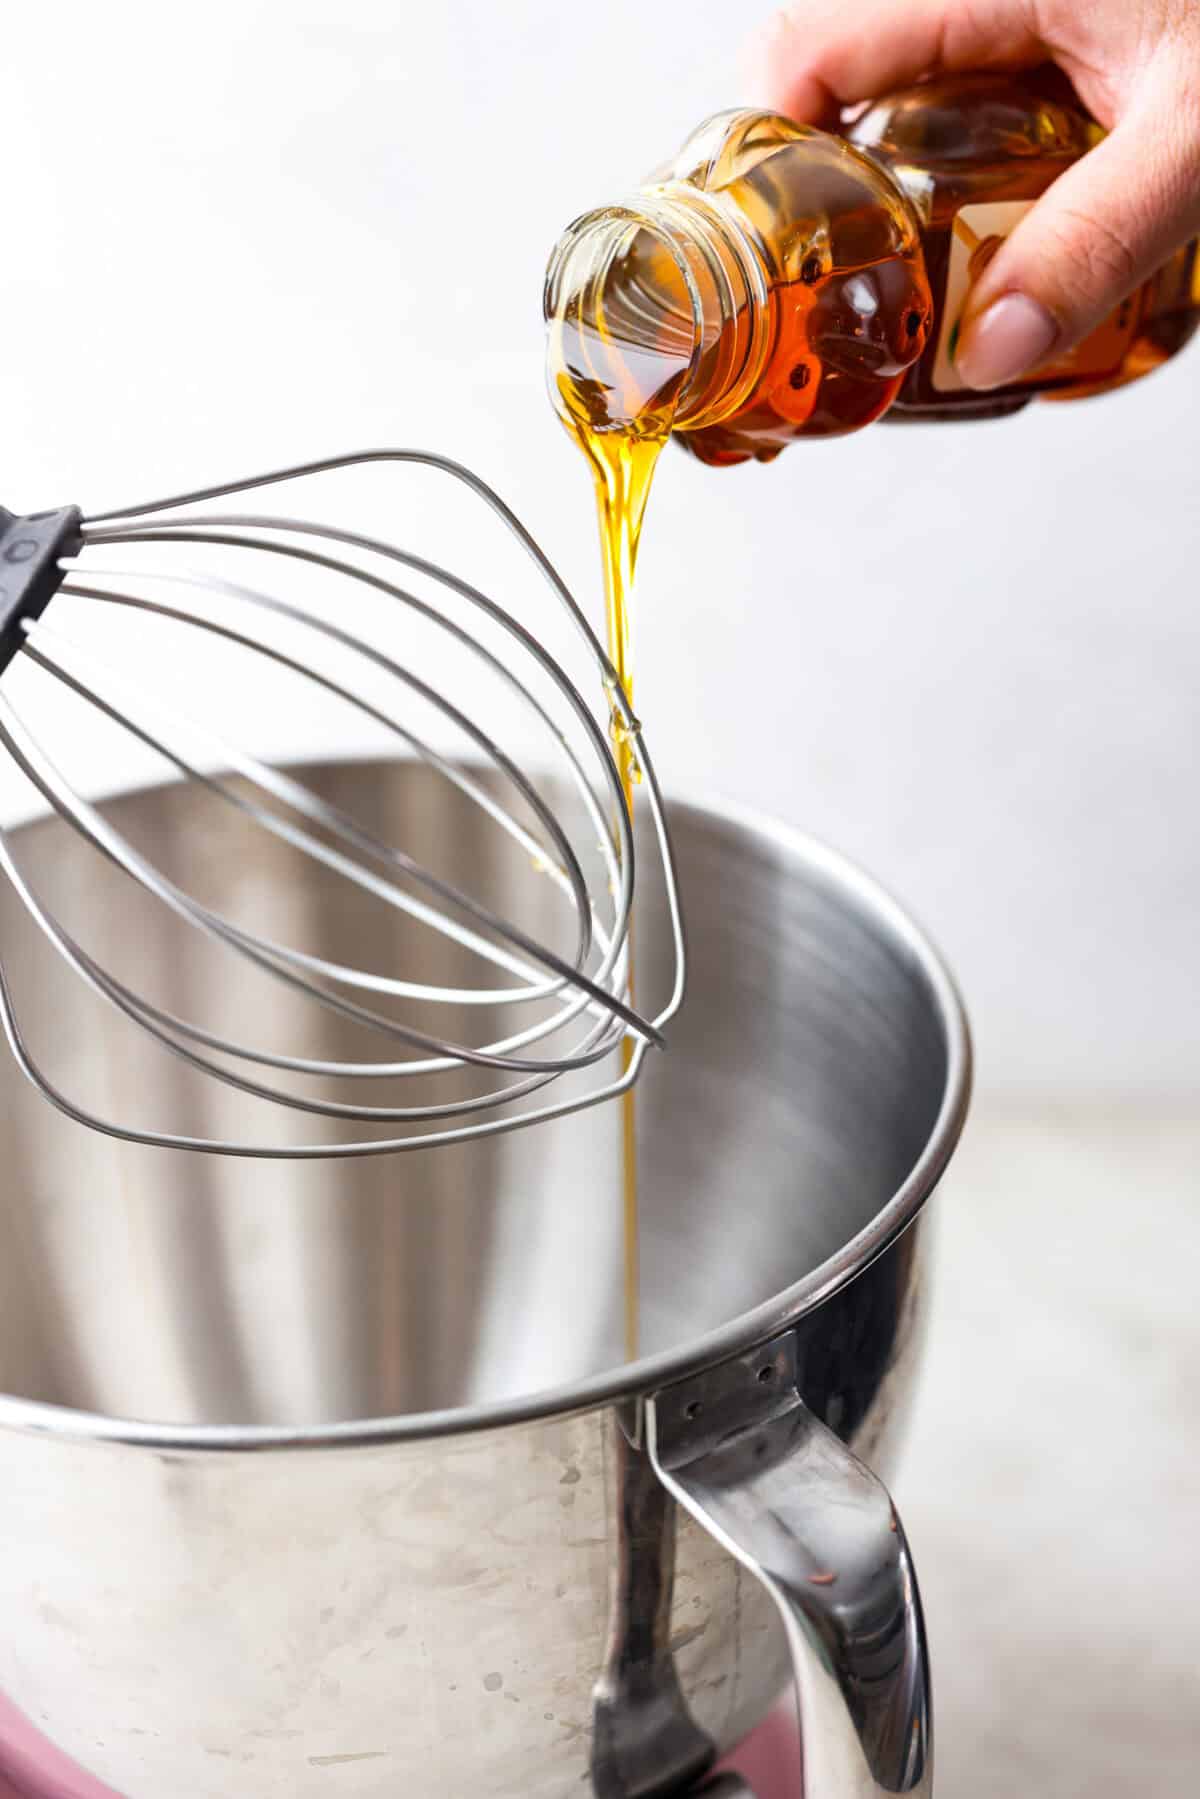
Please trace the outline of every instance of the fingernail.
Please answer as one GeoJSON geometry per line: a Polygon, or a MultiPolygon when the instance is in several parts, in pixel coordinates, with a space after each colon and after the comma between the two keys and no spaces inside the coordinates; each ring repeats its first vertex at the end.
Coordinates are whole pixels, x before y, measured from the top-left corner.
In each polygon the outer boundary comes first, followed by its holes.
{"type": "Polygon", "coordinates": [[[1043,305],[1021,292],[1010,292],[992,303],[965,328],[955,359],[958,372],[969,387],[990,390],[1016,380],[1048,355],[1059,334],[1057,323],[1043,305]]]}

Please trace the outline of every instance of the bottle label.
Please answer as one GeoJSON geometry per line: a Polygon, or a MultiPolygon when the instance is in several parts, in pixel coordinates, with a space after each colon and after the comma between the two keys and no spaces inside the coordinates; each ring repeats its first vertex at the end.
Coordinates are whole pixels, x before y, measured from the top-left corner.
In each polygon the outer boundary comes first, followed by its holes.
{"type": "MultiPolygon", "coordinates": [[[[932,379],[934,388],[942,392],[959,392],[966,386],[954,366],[962,315],[970,288],[1001,244],[1036,202],[1029,200],[975,204],[960,208],[952,224],[946,288],[932,379]]],[[[1103,379],[1117,372],[1133,337],[1138,320],[1139,293],[1129,296],[1080,344],[1009,385],[1016,387],[1041,385],[1049,381],[1069,379],[1091,381],[1103,379]]]]}

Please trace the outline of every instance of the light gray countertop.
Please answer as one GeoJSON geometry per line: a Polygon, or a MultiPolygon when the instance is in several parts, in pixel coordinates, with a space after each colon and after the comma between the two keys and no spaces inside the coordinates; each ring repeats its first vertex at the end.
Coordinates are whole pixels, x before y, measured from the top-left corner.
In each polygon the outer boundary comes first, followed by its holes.
{"type": "Polygon", "coordinates": [[[1179,1799],[1200,1791],[1200,1114],[1111,1107],[1011,1114],[979,1108],[941,1202],[937,1283],[926,1373],[896,1491],[920,1571],[934,1660],[938,1791],[954,1799],[1179,1799]]]}

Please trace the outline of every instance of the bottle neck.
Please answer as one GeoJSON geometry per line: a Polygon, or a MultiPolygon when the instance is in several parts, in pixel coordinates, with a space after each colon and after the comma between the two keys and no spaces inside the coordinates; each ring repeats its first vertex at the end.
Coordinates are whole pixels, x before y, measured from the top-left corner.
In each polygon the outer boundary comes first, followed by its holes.
{"type": "Polygon", "coordinates": [[[766,362],[769,345],[769,282],[764,260],[744,224],[715,197],[681,181],[643,192],[639,197],[646,219],[686,274],[692,305],[694,355],[689,377],[681,392],[676,421],[681,429],[713,425],[735,413],[754,391],[766,362]]]}
{"type": "Polygon", "coordinates": [[[737,412],[755,388],[770,350],[769,280],[763,258],[744,224],[715,197],[681,181],[642,189],[629,202],[585,215],[568,228],[552,256],[547,275],[544,305],[552,330],[568,321],[587,372],[579,387],[606,391],[607,423],[653,432],[715,424],[737,412]]]}

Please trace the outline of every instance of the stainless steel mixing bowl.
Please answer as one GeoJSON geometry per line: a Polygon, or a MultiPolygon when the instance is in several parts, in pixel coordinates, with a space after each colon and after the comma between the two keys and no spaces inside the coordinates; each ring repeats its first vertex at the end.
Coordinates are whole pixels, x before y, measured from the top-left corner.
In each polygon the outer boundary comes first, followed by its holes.
{"type": "MultiPolygon", "coordinates": [[[[690,935],[692,991],[667,1053],[653,1058],[640,1087],[644,1358],[621,1367],[617,1121],[610,1107],[500,1140],[381,1161],[302,1165],[217,1160],[123,1146],[65,1124],[4,1064],[0,1243],[0,1689],[61,1752],[125,1799],[351,1799],[670,1794],[702,1783],[714,1757],[760,1719],[796,1667],[809,1799],[930,1790],[927,1671],[917,1595],[902,1531],[871,1468],[885,1472],[913,1383],[925,1289],[924,1208],[952,1152],[966,1108],[969,1051],[957,998],[930,946],[872,884],[816,844],[753,820],[680,804],[672,818],[690,935]]],[[[197,790],[172,786],[113,801],[120,827],[206,900],[242,907],[273,934],[403,964],[406,928],[197,790]]],[[[240,1099],[191,1079],[58,967],[16,904],[4,902],[0,935],[35,1051],[103,1110],[146,1119],[165,1101],[199,1129],[235,1130],[240,1099]]],[[[22,830],[17,851],[81,935],[194,1014],[221,985],[222,963],[193,932],[185,945],[57,822],[22,830]]],[[[422,766],[344,763],[318,770],[320,788],[398,842],[433,834],[471,869],[477,818],[422,766]]],[[[236,993],[247,1019],[286,1041],[293,1027],[279,986],[236,993]]],[[[652,981],[665,924],[651,906],[639,920],[639,976],[652,981]]]]}

